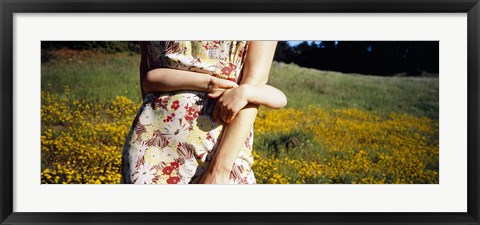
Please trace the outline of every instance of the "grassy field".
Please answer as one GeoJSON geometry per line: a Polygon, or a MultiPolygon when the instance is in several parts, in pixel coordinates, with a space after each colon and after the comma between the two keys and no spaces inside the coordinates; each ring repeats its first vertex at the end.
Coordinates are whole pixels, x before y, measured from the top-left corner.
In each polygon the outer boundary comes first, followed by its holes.
{"type": "MultiPolygon", "coordinates": [[[[271,70],[269,83],[283,91],[288,97],[288,106],[281,110],[268,110],[261,107],[255,126],[255,162],[254,169],[258,183],[438,183],[438,77],[380,77],[313,70],[282,63],[274,63],[271,70]]],[[[63,50],[50,53],[49,61],[42,63],[42,183],[119,183],[121,152],[125,136],[141,103],[138,75],[139,55],[119,54],[106,54],[63,50]]]]}

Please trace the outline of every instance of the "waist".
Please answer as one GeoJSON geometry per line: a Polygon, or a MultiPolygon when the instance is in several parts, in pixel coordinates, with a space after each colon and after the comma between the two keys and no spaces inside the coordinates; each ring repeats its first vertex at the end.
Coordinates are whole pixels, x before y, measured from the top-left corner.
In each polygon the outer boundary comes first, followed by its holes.
{"type": "Polygon", "coordinates": [[[185,112],[202,115],[212,115],[217,100],[209,98],[207,93],[198,91],[187,91],[181,90],[183,91],[159,92],[149,93],[145,95],[143,102],[144,107],[148,105],[155,110],[160,110],[165,111],[168,113],[180,112],[182,115],[184,111],[185,112]]]}
{"type": "Polygon", "coordinates": [[[200,98],[205,99],[203,98],[208,98],[207,93],[198,91],[182,90],[180,91],[159,92],[151,92],[146,94],[143,100],[143,103],[147,103],[156,101],[160,98],[163,99],[167,98],[171,98],[175,96],[187,98],[200,98]]]}

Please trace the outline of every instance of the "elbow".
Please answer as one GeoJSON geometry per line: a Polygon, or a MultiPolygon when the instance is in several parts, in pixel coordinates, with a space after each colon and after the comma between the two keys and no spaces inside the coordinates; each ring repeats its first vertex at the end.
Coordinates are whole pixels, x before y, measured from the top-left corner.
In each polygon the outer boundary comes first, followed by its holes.
{"type": "Polygon", "coordinates": [[[273,103],[275,104],[271,104],[269,107],[273,109],[279,109],[284,108],[287,104],[287,99],[286,97],[282,92],[280,96],[279,94],[279,98],[273,103]]]}
{"type": "Polygon", "coordinates": [[[141,85],[145,93],[153,92],[155,91],[151,88],[155,86],[156,85],[152,85],[156,82],[155,76],[156,78],[156,74],[154,70],[150,70],[145,73],[144,78],[141,85]]]}
{"type": "Polygon", "coordinates": [[[149,85],[151,77],[150,79],[149,76],[149,72],[148,72],[143,76],[142,83],[141,81],[142,88],[145,93],[147,93],[151,92],[150,89],[149,85]]]}

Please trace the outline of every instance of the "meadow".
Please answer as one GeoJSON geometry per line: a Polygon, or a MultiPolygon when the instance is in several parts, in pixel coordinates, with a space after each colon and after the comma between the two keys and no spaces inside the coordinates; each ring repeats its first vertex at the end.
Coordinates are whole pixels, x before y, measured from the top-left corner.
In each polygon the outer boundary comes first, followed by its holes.
{"type": "MultiPolygon", "coordinates": [[[[271,69],[269,83],[283,91],[288,97],[288,106],[280,110],[271,110],[261,107],[255,125],[254,157],[255,162],[253,167],[258,183],[269,184],[309,183],[314,184],[336,183],[355,184],[391,183],[439,183],[438,77],[405,77],[401,76],[383,77],[354,74],[347,74],[303,68],[294,65],[274,62],[271,69]]],[[[60,50],[49,53],[41,68],[42,105],[41,110],[41,183],[98,183],[111,184],[120,182],[121,152],[126,134],[141,103],[138,72],[139,55],[124,53],[109,54],[87,51],[60,50]]]]}

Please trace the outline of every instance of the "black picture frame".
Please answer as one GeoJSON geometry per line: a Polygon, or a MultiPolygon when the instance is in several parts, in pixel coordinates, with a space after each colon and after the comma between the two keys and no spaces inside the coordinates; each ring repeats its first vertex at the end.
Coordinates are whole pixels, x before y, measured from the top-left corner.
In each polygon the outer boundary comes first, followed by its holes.
{"type": "Polygon", "coordinates": [[[478,137],[479,121],[479,45],[479,21],[480,7],[479,0],[361,0],[311,0],[305,1],[283,0],[230,1],[208,0],[159,0],[155,1],[113,0],[68,1],[64,0],[0,0],[1,18],[1,47],[2,51],[0,63],[1,72],[1,131],[0,140],[1,146],[0,155],[1,169],[0,186],[0,218],[1,224],[199,224],[362,224],[480,224],[479,189],[479,141],[478,137]],[[239,213],[120,213],[33,213],[13,212],[13,153],[13,117],[13,17],[14,13],[82,13],[80,12],[97,13],[204,13],[299,13],[421,13],[467,13],[468,35],[468,148],[468,204],[466,213],[313,213],[265,213],[259,212],[239,213]]]}

